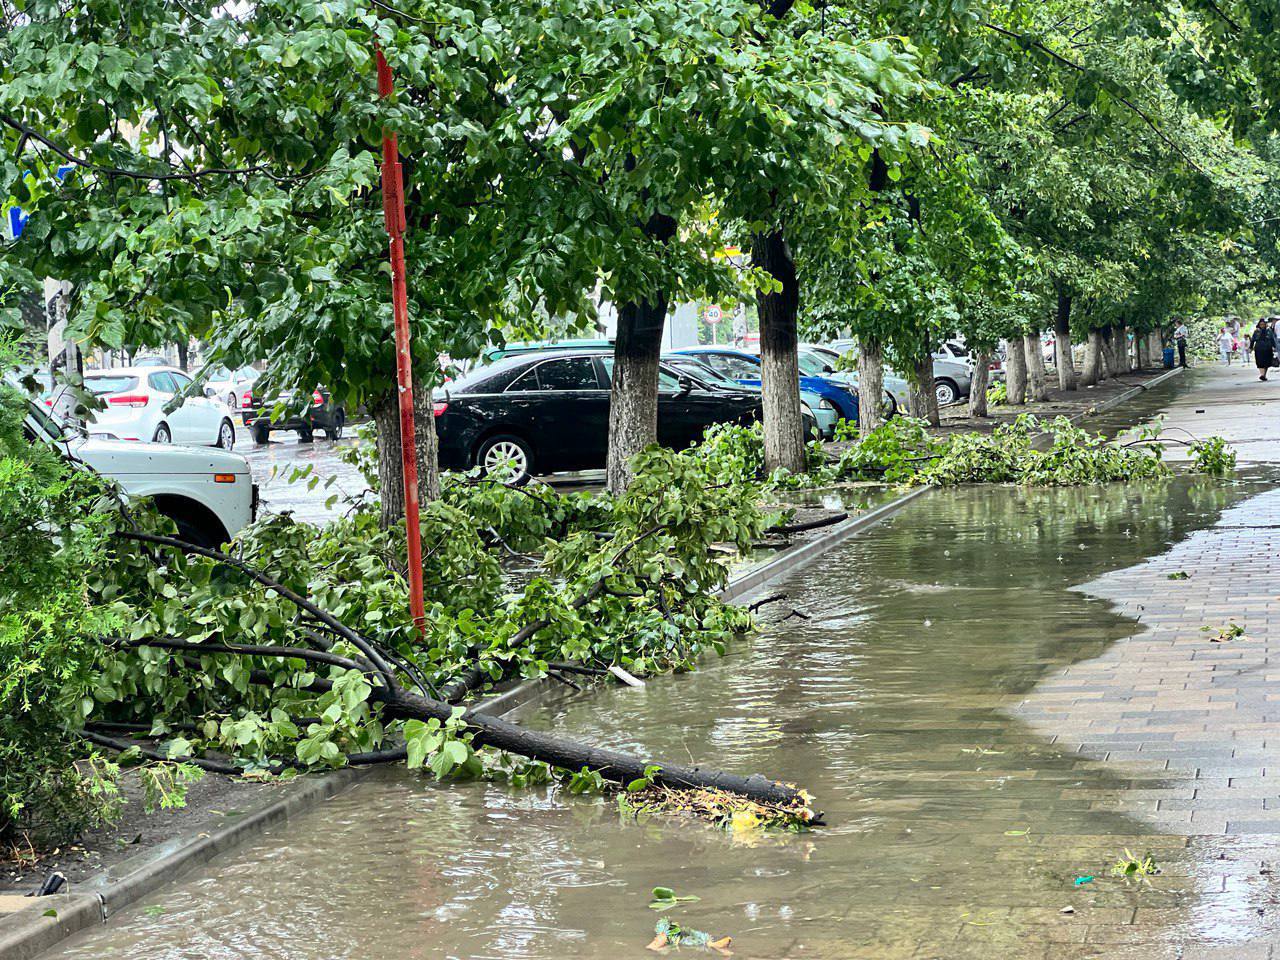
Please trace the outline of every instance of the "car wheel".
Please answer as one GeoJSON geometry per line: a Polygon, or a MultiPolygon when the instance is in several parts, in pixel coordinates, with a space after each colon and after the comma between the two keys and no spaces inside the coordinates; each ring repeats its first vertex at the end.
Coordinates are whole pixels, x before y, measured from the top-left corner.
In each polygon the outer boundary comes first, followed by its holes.
{"type": "Polygon", "coordinates": [[[168,444],[172,442],[172,437],[169,426],[163,422],[157,427],[151,442],[158,443],[168,444]]]}
{"type": "Polygon", "coordinates": [[[342,412],[338,412],[335,416],[332,425],[325,430],[326,435],[329,440],[334,441],[341,439],[343,435],[345,423],[345,416],[342,412]]]}
{"type": "Polygon", "coordinates": [[[948,380],[939,380],[935,382],[935,394],[938,406],[943,406],[951,404],[956,402],[959,395],[957,386],[952,382],[948,380]]]}
{"type": "Polygon", "coordinates": [[[509,475],[513,480],[522,480],[531,474],[534,459],[532,451],[527,442],[520,438],[512,435],[497,435],[488,438],[481,443],[476,454],[475,463],[487,474],[509,475]]]}
{"type": "Polygon", "coordinates": [[[309,426],[299,428],[298,432],[299,442],[309,444],[314,442],[314,430],[309,426]]]}
{"type": "Polygon", "coordinates": [[[224,419],[220,425],[218,436],[217,445],[219,448],[230,451],[234,448],[235,438],[235,430],[233,425],[230,420],[224,419]]]}
{"type": "Polygon", "coordinates": [[[269,442],[270,431],[267,425],[259,422],[255,422],[250,429],[252,439],[255,444],[264,445],[269,442]]]}

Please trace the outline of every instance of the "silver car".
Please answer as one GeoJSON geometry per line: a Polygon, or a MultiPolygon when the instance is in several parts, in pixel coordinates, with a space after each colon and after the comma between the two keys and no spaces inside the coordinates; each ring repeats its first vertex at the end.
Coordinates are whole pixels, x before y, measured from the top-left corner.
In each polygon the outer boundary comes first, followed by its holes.
{"type": "MultiPolygon", "coordinates": [[[[972,360],[964,345],[956,341],[945,341],[933,355],[933,367],[936,397],[939,407],[955,403],[969,396],[972,378],[972,360]]],[[[900,409],[907,409],[909,385],[907,380],[885,367],[885,387],[894,395],[900,409]]],[[[842,354],[852,352],[856,355],[857,341],[852,339],[835,340],[823,349],[830,353],[842,354]]]]}
{"type": "MultiPolygon", "coordinates": [[[[803,372],[806,363],[822,363],[826,365],[826,376],[842,381],[856,388],[859,379],[856,369],[836,371],[836,362],[842,353],[852,353],[856,359],[856,342],[851,340],[837,341],[830,346],[800,345],[800,360],[803,372]]],[[[907,380],[886,367],[883,372],[883,384],[886,395],[885,414],[892,416],[900,412],[905,413],[909,408],[910,385],[907,380]]]]}

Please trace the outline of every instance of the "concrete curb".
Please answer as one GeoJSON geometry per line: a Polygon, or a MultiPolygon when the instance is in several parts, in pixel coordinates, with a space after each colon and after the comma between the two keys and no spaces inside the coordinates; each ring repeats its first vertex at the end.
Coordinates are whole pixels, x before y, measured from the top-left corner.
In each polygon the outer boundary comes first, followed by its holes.
{"type": "MultiPolygon", "coordinates": [[[[127,906],[274,825],[300,813],[346,789],[368,776],[369,769],[350,768],[317,777],[308,777],[291,784],[286,795],[268,800],[247,815],[213,832],[180,838],[128,859],[69,892],[33,900],[32,907],[0,918],[0,960],[31,960],[64,939],[94,924],[103,923],[127,906]]],[[[843,521],[812,541],[799,545],[733,579],[718,597],[732,603],[772,580],[798,570],[837,545],[878,524],[933,488],[919,487],[861,515],[843,521]]],[[[546,677],[520,681],[479,703],[474,710],[493,716],[504,717],[560,688],[546,677]]],[[[1072,423],[1112,408],[1182,373],[1177,367],[1158,378],[1109,399],[1071,418],[1072,423]]]]}
{"type": "Polygon", "coordinates": [[[95,923],[102,923],[130,904],[267,828],[323,801],[364,777],[368,771],[352,767],[319,777],[308,777],[288,786],[285,796],[270,799],[234,822],[211,832],[178,838],[122,862],[86,882],[76,885],[73,892],[33,899],[31,907],[0,919],[0,957],[4,960],[29,960],[67,937],[95,923]],[[45,915],[51,909],[56,915],[45,915]]]}

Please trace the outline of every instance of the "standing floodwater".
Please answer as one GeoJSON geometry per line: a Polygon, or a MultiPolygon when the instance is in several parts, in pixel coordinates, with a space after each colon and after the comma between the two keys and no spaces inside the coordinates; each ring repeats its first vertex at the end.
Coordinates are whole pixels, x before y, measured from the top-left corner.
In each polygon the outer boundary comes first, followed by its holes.
{"type": "Polygon", "coordinates": [[[1073,587],[1109,570],[1131,566],[1214,523],[1223,509],[1262,488],[1178,479],[1162,483],[1055,490],[981,488],[931,492],[886,523],[777,585],[791,599],[766,608],[764,629],[696,673],[652,681],[643,689],[614,688],[537,709],[521,720],[619,748],[790,779],[814,792],[830,826],[808,834],[727,833],[695,822],[634,821],[620,815],[614,802],[483,784],[439,786],[390,769],[149,899],[102,928],[72,939],[56,956],[143,958],[536,958],[645,956],[657,914],[646,908],[652,886],[702,898],[671,913],[689,926],[732,936],[737,957],[907,958],[1116,956],[1145,935],[1171,945],[1197,888],[1198,864],[1219,852],[1110,810],[1118,797],[1171,784],[1172,772],[1090,759],[1013,717],[1013,710],[1039,679],[1144,629],[1073,587]],[[1153,854],[1165,869],[1156,885],[1128,884],[1107,874],[1126,847],[1153,854]]]}

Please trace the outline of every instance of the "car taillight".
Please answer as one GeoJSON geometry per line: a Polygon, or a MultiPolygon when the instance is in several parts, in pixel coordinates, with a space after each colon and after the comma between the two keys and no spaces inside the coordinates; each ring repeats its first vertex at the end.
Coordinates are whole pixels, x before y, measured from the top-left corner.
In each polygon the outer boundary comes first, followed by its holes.
{"type": "Polygon", "coordinates": [[[1001,363],[998,361],[993,361],[988,364],[988,369],[992,371],[997,371],[1001,369],[1001,363]]]}
{"type": "Polygon", "coordinates": [[[241,401],[242,405],[246,407],[252,406],[252,400],[253,400],[251,391],[245,391],[242,396],[241,401]]]}
{"type": "Polygon", "coordinates": [[[51,407],[53,406],[53,402],[52,398],[46,398],[42,401],[46,406],[51,407]]]}
{"type": "Polygon", "coordinates": [[[126,394],[107,397],[108,403],[115,405],[125,405],[131,407],[138,408],[145,407],[149,399],[147,395],[137,395],[126,394]]]}
{"type": "Polygon", "coordinates": [[[318,390],[314,391],[312,396],[313,406],[319,406],[323,405],[324,399],[321,393],[318,390]]]}
{"type": "Polygon", "coordinates": [[[447,402],[433,402],[433,414],[436,418],[442,415],[446,412],[448,406],[447,402]]]}

